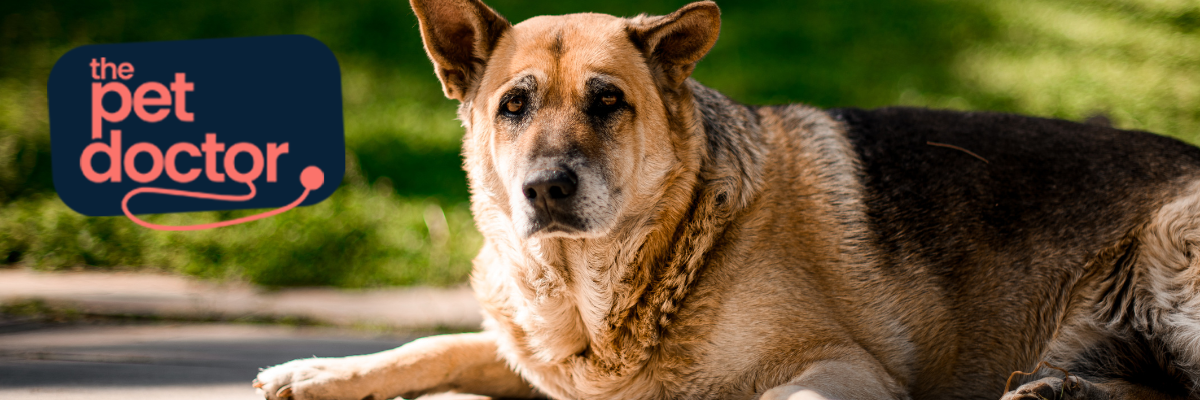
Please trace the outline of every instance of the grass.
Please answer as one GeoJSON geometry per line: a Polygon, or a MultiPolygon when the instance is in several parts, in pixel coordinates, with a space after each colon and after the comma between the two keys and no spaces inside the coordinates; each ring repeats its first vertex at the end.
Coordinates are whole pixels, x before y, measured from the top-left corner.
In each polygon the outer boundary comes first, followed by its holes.
{"type": "MultiPolygon", "coordinates": [[[[464,281],[481,240],[467,210],[467,189],[459,155],[461,128],[454,118],[455,103],[444,98],[422,49],[414,17],[403,0],[154,2],[110,1],[7,2],[0,6],[0,263],[27,265],[37,269],[90,268],[157,268],[213,279],[243,279],[270,286],[325,285],[360,287],[391,285],[451,285],[464,281]],[[69,211],[52,191],[45,86],[50,67],[65,51],[83,44],[279,34],[302,33],[318,38],[334,50],[342,67],[348,162],[346,183],[328,201],[261,221],[211,231],[167,233],[141,229],[123,218],[87,218],[69,211]]],[[[1190,0],[787,0],[765,0],[753,2],[723,2],[722,38],[694,72],[697,79],[749,104],[802,102],[824,107],[905,105],[1012,112],[1078,120],[1099,112],[1108,115],[1118,127],[1153,131],[1200,143],[1200,4],[1190,0]]],[[[592,2],[493,0],[488,3],[515,22],[539,14],[593,11],[623,15],[668,13],[685,2],[659,0],[592,2]]],[[[248,211],[147,216],[151,222],[185,224],[223,220],[256,212],[248,211]]]]}

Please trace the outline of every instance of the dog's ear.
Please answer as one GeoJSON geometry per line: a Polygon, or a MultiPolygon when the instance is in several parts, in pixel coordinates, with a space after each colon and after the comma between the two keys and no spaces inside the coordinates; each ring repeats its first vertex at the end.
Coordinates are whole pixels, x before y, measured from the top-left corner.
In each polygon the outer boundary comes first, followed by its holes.
{"type": "Polygon", "coordinates": [[[635,44],[641,49],[649,62],[662,73],[663,83],[671,87],[676,87],[690,76],[696,63],[710,50],[717,40],[720,29],[720,10],[713,1],[701,1],[688,4],[667,16],[639,17],[630,22],[630,35],[635,44]]]}
{"type": "Polygon", "coordinates": [[[469,87],[480,78],[487,60],[502,34],[511,27],[507,20],[479,0],[411,0],[411,5],[418,19],[425,48],[434,65],[435,71],[442,83],[445,96],[464,102],[469,87]]]}

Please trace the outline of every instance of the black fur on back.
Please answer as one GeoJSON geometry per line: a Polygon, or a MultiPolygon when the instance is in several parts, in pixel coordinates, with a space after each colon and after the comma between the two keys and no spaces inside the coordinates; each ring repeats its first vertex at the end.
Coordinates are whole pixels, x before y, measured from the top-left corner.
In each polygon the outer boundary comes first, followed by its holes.
{"type": "Polygon", "coordinates": [[[1065,310],[1085,264],[1129,235],[1200,170],[1200,149],[1164,136],[1066,121],[996,113],[943,111],[911,108],[886,108],[874,110],[836,109],[828,112],[843,124],[860,160],[868,220],[885,272],[934,284],[913,289],[935,292],[951,303],[957,343],[949,343],[957,360],[988,359],[999,346],[1013,353],[1011,362],[956,369],[960,379],[1001,380],[1014,370],[1034,364],[1065,310]]]}
{"type": "MultiPolygon", "coordinates": [[[[887,108],[875,110],[839,109],[830,113],[848,125],[848,134],[861,160],[871,221],[884,244],[897,253],[934,260],[962,254],[969,243],[984,240],[991,249],[1011,253],[1026,253],[1028,248],[1041,244],[1062,248],[1101,246],[1098,235],[1112,240],[1132,227],[1130,217],[1141,216],[1162,202],[1162,189],[1200,167],[1200,150],[1177,140],[1145,132],[1126,131],[1066,121],[995,113],[942,111],[911,108],[887,108]],[[957,146],[982,157],[985,161],[963,151],[941,145],[957,146]]],[[[954,273],[948,264],[943,272],[954,273]]]]}

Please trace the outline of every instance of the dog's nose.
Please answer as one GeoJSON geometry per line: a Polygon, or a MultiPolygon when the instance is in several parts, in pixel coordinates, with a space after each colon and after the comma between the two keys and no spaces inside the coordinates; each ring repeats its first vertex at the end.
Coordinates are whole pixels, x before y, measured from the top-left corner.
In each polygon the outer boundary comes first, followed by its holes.
{"type": "Polygon", "coordinates": [[[553,168],[551,169],[543,169],[535,171],[528,175],[523,185],[523,192],[526,198],[531,201],[541,198],[547,201],[561,200],[572,196],[576,190],[577,186],[577,179],[575,174],[567,169],[553,168]]]}

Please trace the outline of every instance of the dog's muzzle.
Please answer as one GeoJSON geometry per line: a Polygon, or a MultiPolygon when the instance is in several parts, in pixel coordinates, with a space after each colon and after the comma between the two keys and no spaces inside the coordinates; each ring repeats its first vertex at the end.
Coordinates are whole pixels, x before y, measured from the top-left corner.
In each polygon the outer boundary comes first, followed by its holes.
{"type": "Polygon", "coordinates": [[[579,181],[575,172],[565,167],[553,167],[534,170],[528,174],[522,186],[522,192],[528,204],[532,208],[531,223],[529,234],[544,230],[550,232],[568,232],[586,230],[585,224],[577,214],[576,205],[578,198],[579,181]]]}
{"type": "Polygon", "coordinates": [[[533,203],[535,207],[556,207],[568,201],[572,197],[576,190],[578,182],[576,175],[568,169],[558,168],[536,170],[528,175],[523,185],[523,192],[527,200],[533,203]]]}

